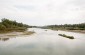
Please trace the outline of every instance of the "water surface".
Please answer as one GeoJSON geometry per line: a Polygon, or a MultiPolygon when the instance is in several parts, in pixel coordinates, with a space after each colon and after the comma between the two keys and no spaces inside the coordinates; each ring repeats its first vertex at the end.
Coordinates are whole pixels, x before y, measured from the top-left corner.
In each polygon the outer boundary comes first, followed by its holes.
{"type": "Polygon", "coordinates": [[[0,55],[85,55],[85,34],[72,32],[60,31],[55,31],[47,29],[47,31],[44,30],[46,29],[32,28],[28,30],[33,31],[37,32],[36,33],[32,35],[19,36],[13,37],[9,38],[11,37],[7,38],[7,37],[0,38],[0,55]],[[70,39],[63,37],[57,35],[60,34],[64,34],[74,36],[75,39],[70,39]]]}

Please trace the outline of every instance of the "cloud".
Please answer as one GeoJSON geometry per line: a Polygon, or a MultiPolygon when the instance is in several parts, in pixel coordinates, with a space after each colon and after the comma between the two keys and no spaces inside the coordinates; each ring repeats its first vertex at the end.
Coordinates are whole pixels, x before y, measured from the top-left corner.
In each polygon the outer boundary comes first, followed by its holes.
{"type": "Polygon", "coordinates": [[[19,22],[23,22],[31,25],[42,25],[57,24],[62,24],[69,23],[73,24],[74,23],[78,23],[85,22],[85,1],[83,0],[6,0],[8,1],[4,0],[0,0],[0,16],[1,18],[4,17],[19,21],[19,22]]]}
{"type": "Polygon", "coordinates": [[[35,7],[30,5],[28,6],[15,6],[17,9],[26,10],[30,11],[35,9],[35,7]]]}

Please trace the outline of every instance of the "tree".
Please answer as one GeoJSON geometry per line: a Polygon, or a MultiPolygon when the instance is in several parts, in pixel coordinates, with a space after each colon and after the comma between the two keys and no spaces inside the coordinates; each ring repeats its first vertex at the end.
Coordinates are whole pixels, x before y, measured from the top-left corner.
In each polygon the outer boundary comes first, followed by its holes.
{"type": "Polygon", "coordinates": [[[5,30],[6,28],[1,22],[0,25],[0,30],[5,30]]]}

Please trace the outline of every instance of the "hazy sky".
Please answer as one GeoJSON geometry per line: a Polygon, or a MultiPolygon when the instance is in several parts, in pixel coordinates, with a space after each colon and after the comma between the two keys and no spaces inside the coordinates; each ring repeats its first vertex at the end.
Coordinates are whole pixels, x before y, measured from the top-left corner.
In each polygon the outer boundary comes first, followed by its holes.
{"type": "Polygon", "coordinates": [[[68,23],[66,24],[80,23],[85,22],[85,0],[0,0],[0,19],[3,18],[7,18],[18,21],[19,22],[21,22],[32,25],[42,25],[57,24],[64,24],[68,23]]]}

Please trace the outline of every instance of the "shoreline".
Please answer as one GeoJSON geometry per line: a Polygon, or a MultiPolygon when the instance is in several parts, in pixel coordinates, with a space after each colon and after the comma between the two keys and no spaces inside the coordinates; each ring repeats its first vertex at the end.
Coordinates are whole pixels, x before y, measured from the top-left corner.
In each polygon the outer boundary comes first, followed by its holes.
{"type": "Polygon", "coordinates": [[[85,34],[85,30],[60,30],[62,31],[66,31],[70,32],[81,33],[85,34]]]}
{"type": "Polygon", "coordinates": [[[8,32],[4,33],[0,33],[0,38],[7,37],[15,37],[20,36],[31,35],[35,33],[34,31],[24,31],[22,32],[12,31],[10,32],[6,33],[8,32]]]}
{"type": "MultiPolygon", "coordinates": [[[[70,32],[81,33],[85,34],[85,30],[68,30],[64,29],[66,30],[62,29],[59,29],[62,31],[66,31],[70,32]]],[[[54,30],[59,31],[57,29],[52,29],[50,30],[54,30]]]]}
{"type": "Polygon", "coordinates": [[[85,35],[85,30],[67,30],[65,31],[73,32],[80,33],[84,33],[85,35]]]}

